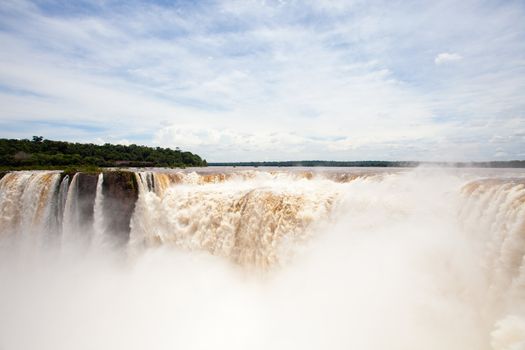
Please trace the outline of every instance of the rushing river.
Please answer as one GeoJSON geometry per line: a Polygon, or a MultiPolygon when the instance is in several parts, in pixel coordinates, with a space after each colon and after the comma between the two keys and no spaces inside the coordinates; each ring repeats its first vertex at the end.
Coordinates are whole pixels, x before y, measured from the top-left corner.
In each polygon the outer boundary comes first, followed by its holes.
{"type": "Polygon", "coordinates": [[[440,169],[296,168],[286,169],[210,168],[179,171],[158,169],[136,170],[129,185],[136,191],[136,198],[127,205],[129,217],[107,204],[113,194],[108,187],[106,174],[92,175],[90,179],[50,171],[12,172],[0,179],[0,349],[260,349],[525,350],[525,171],[512,169],[440,169]]]}

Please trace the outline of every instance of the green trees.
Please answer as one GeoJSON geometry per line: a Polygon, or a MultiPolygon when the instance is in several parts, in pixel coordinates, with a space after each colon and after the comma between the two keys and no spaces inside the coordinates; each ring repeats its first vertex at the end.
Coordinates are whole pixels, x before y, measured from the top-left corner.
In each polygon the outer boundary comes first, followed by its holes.
{"type": "Polygon", "coordinates": [[[179,149],[173,150],[168,148],[139,146],[133,144],[128,146],[107,144],[102,145],[75,143],[47,140],[40,136],[33,136],[32,140],[0,139],[0,166],[9,167],[43,167],[47,166],[60,167],[75,165],[76,166],[95,166],[104,167],[121,166],[144,167],[169,167],[206,166],[206,162],[197,155],[190,152],[183,152],[179,149]]]}

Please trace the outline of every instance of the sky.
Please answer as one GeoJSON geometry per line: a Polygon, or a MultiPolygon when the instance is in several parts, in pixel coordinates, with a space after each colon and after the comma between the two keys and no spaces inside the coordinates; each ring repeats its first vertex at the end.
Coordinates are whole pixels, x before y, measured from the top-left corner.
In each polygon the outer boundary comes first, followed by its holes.
{"type": "Polygon", "coordinates": [[[334,1],[330,0],[278,1],[124,1],[94,0],[88,1],[0,0],[0,138],[30,138],[35,134],[49,139],[81,142],[134,144],[179,148],[196,153],[211,161],[330,160],[402,160],[471,161],[525,159],[525,2],[480,0],[426,1],[334,1]]]}

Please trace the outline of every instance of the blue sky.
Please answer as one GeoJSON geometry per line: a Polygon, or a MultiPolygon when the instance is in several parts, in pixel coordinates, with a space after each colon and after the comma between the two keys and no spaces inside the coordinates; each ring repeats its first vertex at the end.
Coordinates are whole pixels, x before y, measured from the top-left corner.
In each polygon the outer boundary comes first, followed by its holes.
{"type": "Polygon", "coordinates": [[[33,135],[72,141],[128,143],[175,147],[193,151],[212,161],[331,159],[336,160],[488,160],[525,159],[525,3],[521,1],[283,1],[22,1],[2,0],[0,10],[0,137],[29,138],[33,135]]]}

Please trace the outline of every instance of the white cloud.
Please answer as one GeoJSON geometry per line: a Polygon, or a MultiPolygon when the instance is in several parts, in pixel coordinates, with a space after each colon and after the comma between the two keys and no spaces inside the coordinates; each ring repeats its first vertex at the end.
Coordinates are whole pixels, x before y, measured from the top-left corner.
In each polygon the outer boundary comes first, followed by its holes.
{"type": "MultiPolygon", "coordinates": [[[[517,130],[525,130],[525,70],[522,59],[525,43],[521,26],[525,10],[518,5],[494,6],[474,0],[461,5],[464,11],[452,11],[453,1],[427,5],[329,1],[319,2],[271,2],[221,1],[203,6],[197,3],[179,8],[144,4],[133,4],[116,9],[102,6],[101,12],[71,16],[49,15],[28,1],[8,1],[0,11],[0,19],[4,29],[0,34],[0,114],[0,122],[15,124],[17,120],[104,125],[103,131],[82,131],[82,139],[127,140],[133,143],[154,143],[181,147],[199,152],[210,161],[219,160],[310,159],[315,158],[344,159],[409,159],[459,155],[467,159],[494,156],[491,139],[496,135],[507,140],[505,150],[511,157],[525,147],[523,137],[507,137],[517,130]],[[461,60],[460,52],[469,58],[469,64],[456,69],[438,70],[427,65],[436,47],[447,47],[451,50],[434,57],[437,65],[461,60]]],[[[11,130],[10,137],[28,136],[11,130]]],[[[64,139],[75,134],[62,132],[64,139]]]]}
{"type": "Polygon", "coordinates": [[[437,55],[434,60],[435,64],[438,65],[455,62],[458,61],[462,60],[464,58],[462,56],[456,53],[449,53],[445,52],[437,55]]]}
{"type": "Polygon", "coordinates": [[[261,131],[253,130],[244,132],[234,129],[222,128],[207,126],[173,124],[165,126],[155,134],[154,144],[172,148],[179,147],[184,150],[192,150],[211,161],[230,161],[234,159],[240,161],[246,161],[253,160],[253,154],[265,155],[263,160],[326,159],[328,154],[334,160],[357,159],[366,159],[373,152],[377,152],[374,159],[397,158],[401,157],[397,152],[393,158],[388,155],[394,146],[400,150],[400,143],[420,140],[435,134],[439,129],[427,126],[412,127],[411,129],[397,129],[372,132],[350,133],[342,131],[339,135],[333,134],[328,136],[322,131],[305,134],[291,131],[261,131]],[[382,151],[386,144],[390,148],[389,153],[382,151]],[[350,134],[353,136],[341,136],[350,134]]]}

